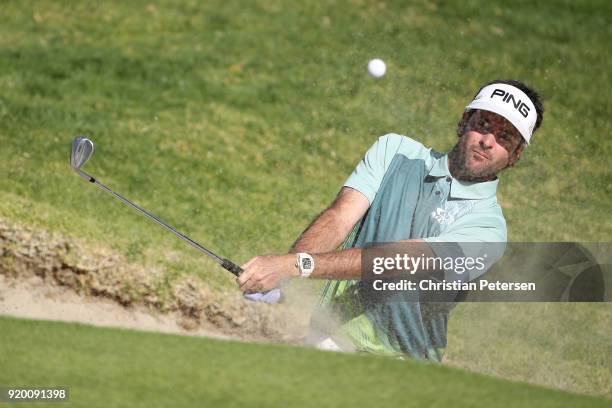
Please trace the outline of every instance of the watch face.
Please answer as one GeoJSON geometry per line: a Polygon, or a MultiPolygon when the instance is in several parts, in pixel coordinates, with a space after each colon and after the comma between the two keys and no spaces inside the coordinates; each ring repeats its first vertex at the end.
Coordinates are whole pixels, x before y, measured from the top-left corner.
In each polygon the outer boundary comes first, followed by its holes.
{"type": "Polygon", "coordinates": [[[309,258],[302,258],[301,261],[303,270],[308,270],[312,268],[312,260],[309,258]]]}

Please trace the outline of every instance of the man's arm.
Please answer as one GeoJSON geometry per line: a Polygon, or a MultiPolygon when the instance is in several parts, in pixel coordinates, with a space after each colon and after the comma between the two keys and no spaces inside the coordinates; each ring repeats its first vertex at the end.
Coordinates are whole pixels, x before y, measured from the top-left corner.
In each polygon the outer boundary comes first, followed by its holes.
{"type": "MultiPolygon", "coordinates": [[[[315,263],[315,269],[309,278],[336,279],[361,279],[361,270],[362,248],[351,248],[345,250],[334,252],[312,255],[315,263]]],[[[422,239],[409,240],[399,241],[394,244],[402,243],[402,251],[411,258],[430,257],[434,255],[429,245],[422,239]]],[[[383,246],[377,246],[379,253],[384,254],[385,248],[389,249],[389,256],[395,255],[394,249],[398,246],[387,247],[383,246]]]]}
{"type": "Polygon", "coordinates": [[[290,249],[289,253],[307,252],[310,253],[325,253],[335,250],[342,243],[356,223],[360,220],[369,208],[369,201],[363,194],[356,190],[348,187],[343,187],[332,204],[315,219],[299,237],[290,249]]]}
{"type": "MultiPolygon", "coordinates": [[[[246,293],[266,291],[276,287],[282,279],[299,276],[299,272],[295,267],[295,254],[256,257],[243,266],[245,272],[237,280],[241,290],[246,293]]],[[[314,270],[310,277],[312,279],[361,279],[362,248],[351,248],[346,250],[317,254],[312,254],[315,266],[314,270]]],[[[424,241],[420,239],[399,241],[406,244],[404,251],[408,256],[413,258],[434,256],[430,246],[424,241]]]]}
{"type": "Polygon", "coordinates": [[[360,220],[369,208],[369,200],[360,192],[350,187],[343,187],[332,204],[325,210],[309,225],[292,246],[288,255],[272,256],[260,256],[253,258],[241,267],[246,271],[236,280],[242,290],[247,293],[260,291],[271,288],[276,287],[281,280],[295,275],[297,271],[295,267],[296,253],[307,252],[311,254],[331,252],[337,248],[347,236],[356,223],[360,220]],[[255,274],[256,278],[252,279],[255,274]]]}

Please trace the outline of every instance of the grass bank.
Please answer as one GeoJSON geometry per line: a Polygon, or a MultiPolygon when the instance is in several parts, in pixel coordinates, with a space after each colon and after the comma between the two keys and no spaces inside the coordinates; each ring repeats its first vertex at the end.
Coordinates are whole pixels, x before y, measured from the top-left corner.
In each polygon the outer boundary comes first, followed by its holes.
{"type": "Polygon", "coordinates": [[[307,349],[235,342],[89,327],[81,325],[0,318],[3,340],[0,344],[0,382],[4,385],[61,386],[70,388],[70,406],[107,407],[227,406],[306,407],[334,406],[479,407],[503,406],[508,407],[604,407],[610,402],[601,398],[582,396],[492,378],[442,366],[367,356],[331,353],[307,349]]]}

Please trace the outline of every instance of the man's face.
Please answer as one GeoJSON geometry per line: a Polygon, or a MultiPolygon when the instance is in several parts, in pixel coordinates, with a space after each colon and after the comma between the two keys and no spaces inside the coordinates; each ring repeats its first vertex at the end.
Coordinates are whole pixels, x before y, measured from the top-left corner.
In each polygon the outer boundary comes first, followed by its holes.
{"type": "Polygon", "coordinates": [[[477,110],[471,115],[457,145],[453,150],[452,171],[459,176],[458,178],[468,180],[485,180],[494,178],[497,173],[517,161],[524,147],[522,137],[518,131],[508,120],[497,114],[482,110],[477,110]]]}

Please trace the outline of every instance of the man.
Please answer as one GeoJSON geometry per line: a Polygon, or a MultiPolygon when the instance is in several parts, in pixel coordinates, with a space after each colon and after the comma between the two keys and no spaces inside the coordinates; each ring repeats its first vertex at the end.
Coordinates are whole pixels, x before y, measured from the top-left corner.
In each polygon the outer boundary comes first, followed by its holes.
{"type": "Polygon", "coordinates": [[[333,310],[340,320],[336,325],[330,325],[315,315],[309,341],[323,348],[356,350],[440,361],[446,342],[446,332],[449,308],[417,299],[397,301],[362,302],[360,283],[363,248],[372,244],[390,242],[404,242],[412,256],[436,256],[435,243],[482,242],[506,242],[506,223],[496,199],[497,174],[516,163],[542,122],[543,106],[537,93],[520,82],[513,80],[496,80],[483,86],[465,110],[457,128],[458,142],[447,155],[438,153],[407,137],[394,134],[385,135],[377,140],[346,182],[333,203],[317,217],[292,246],[289,254],[255,257],[243,265],[245,272],[236,280],[244,293],[265,292],[277,287],[285,279],[295,277],[326,279],[319,310],[333,310]],[[344,242],[341,250],[336,249],[344,242]]]}

